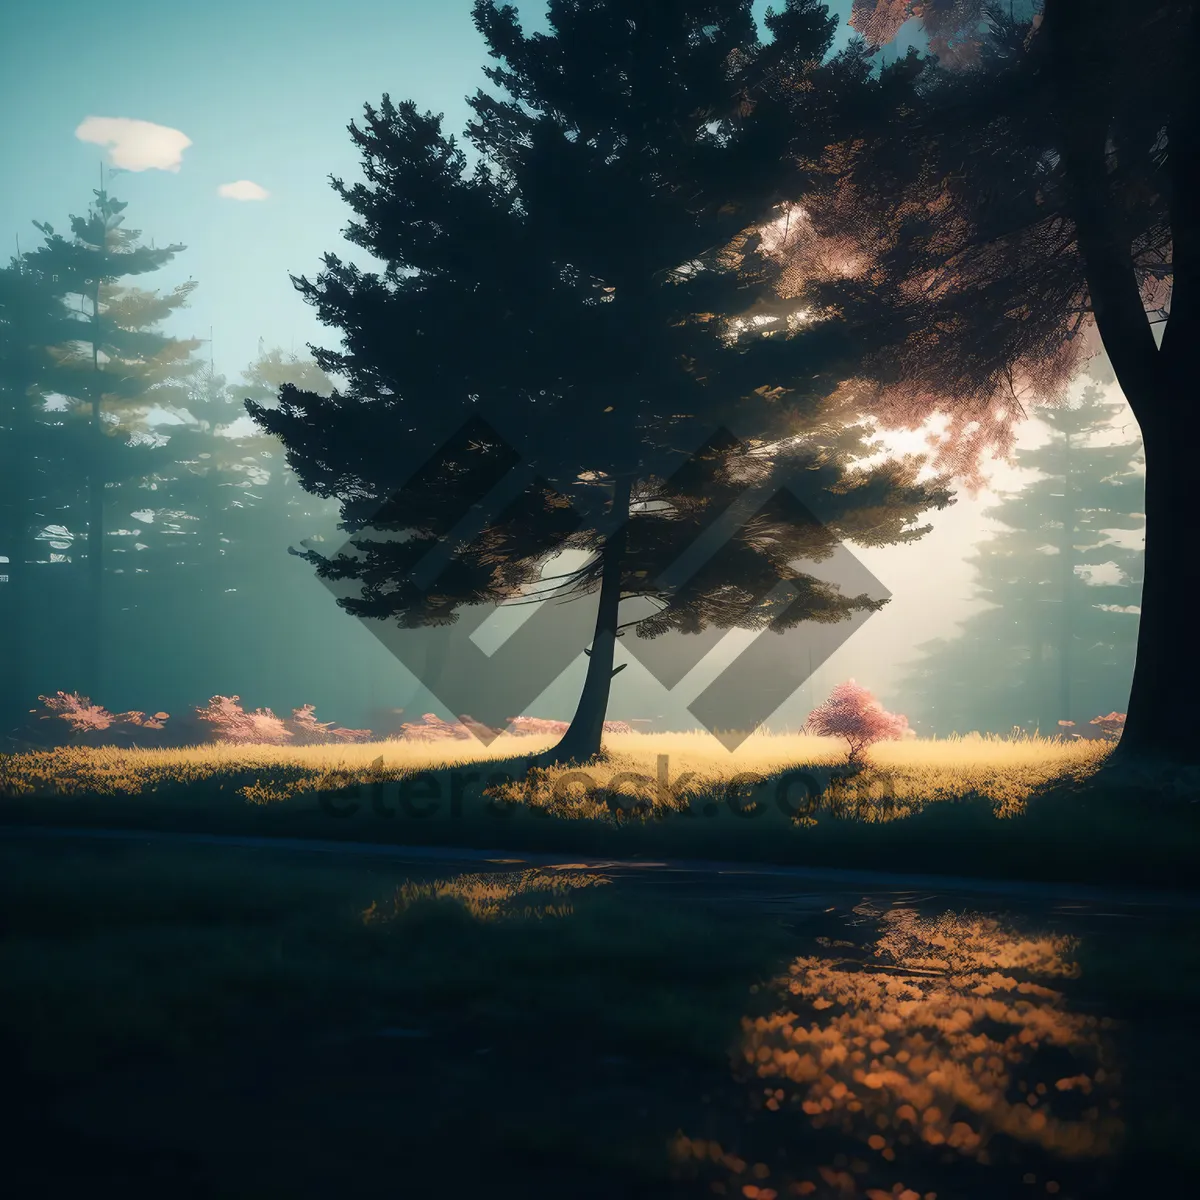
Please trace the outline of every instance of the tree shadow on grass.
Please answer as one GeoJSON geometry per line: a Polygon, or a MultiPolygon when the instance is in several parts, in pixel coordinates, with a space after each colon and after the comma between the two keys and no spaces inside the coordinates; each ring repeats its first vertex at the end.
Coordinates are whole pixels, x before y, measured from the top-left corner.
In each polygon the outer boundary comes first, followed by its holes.
{"type": "Polygon", "coordinates": [[[657,779],[615,755],[567,772],[530,771],[527,757],[450,765],[427,770],[370,767],[323,774],[299,765],[228,769],[189,779],[158,778],[151,787],[118,794],[17,795],[0,802],[0,820],[10,823],[104,826],[181,832],[254,835],[604,857],[731,860],[919,874],[1181,889],[1194,887],[1193,863],[1200,848],[1200,804],[1111,784],[1107,773],[1025,786],[1002,780],[924,784],[872,767],[853,773],[824,762],[762,773],[746,772],[717,780],[672,776],[660,760],[657,779]]]}

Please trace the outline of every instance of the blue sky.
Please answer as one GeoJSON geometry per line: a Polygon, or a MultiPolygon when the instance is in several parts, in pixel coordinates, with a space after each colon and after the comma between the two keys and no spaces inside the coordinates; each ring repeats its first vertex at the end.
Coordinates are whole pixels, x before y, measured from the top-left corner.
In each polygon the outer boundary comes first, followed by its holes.
{"type": "MultiPolygon", "coordinates": [[[[189,306],[166,328],[178,336],[209,337],[217,370],[234,379],[254,357],[259,340],[303,353],[306,342],[335,347],[337,335],[321,326],[289,281],[289,273],[314,277],[327,250],[368,266],[367,257],[341,239],[350,212],[329,186],[328,176],[359,179],[359,160],[345,127],[385,93],[445,114],[447,131],[461,133],[468,113],[464,98],[485,84],[486,50],[471,21],[471,0],[290,0],[215,0],[204,6],[160,0],[129,0],[118,8],[64,1],[9,0],[0,51],[0,157],[8,184],[0,193],[0,257],[38,245],[35,218],[65,232],[69,213],[86,211],[103,165],[132,153],[134,165],[156,164],[111,177],[111,191],[129,204],[126,224],[161,245],[182,241],[188,249],[145,285],[166,288],[192,277],[200,283],[189,306]],[[162,127],[132,137],[114,120],[162,127]],[[219,193],[231,184],[265,199],[239,199],[219,193]],[[123,138],[114,148],[83,138],[108,132],[123,138]]],[[[970,610],[970,570],[962,560],[985,527],[979,509],[995,497],[985,495],[934,516],[935,532],[915,546],[858,554],[895,596],[817,675],[817,693],[851,675],[882,691],[918,643],[944,633],[970,610]]],[[[651,684],[632,669],[619,678],[612,715],[651,715],[666,698],[640,692],[651,684]]],[[[527,22],[540,22],[543,3],[518,4],[527,22]]],[[[844,16],[850,0],[833,4],[844,16]]],[[[903,33],[891,55],[907,45],[903,33]]]]}
{"type": "Polygon", "coordinates": [[[154,168],[113,176],[110,190],[129,204],[126,223],[160,245],[182,242],[188,249],[153,279],[155,287],[198,279],[192,303],[169,328],[173,334],[207,337],[212,327],[217,369],[233,377],[255,356],[258,338],[302,352],[307,341],[336,343],[293,289],[287,273],[316,275],[322,252],[347,248],[341,237],[349,212],[327,183],[329,174],[357,178],[358,160],[345,126],[385,92],[446,113],[452,130],[465,120],[463,97],[481,83],[484,52],[466,2],[417,3],[412,0],[347,0],[335,5],[308,0],[283,5],[262,0],[218,0],[205,6],[133,0],[116,10],[81,4],[48,5],[18,0],[8,14],[0,64],[0,96],[9,118],[0,137],[0,152],[11,184],[0,198],[0,235],[7,250],[36,245],[35,218],[65,229],[68,213],[85,211],[110,150],[75,136],[88,117],[148,121],[189,138],[175,170],[154,168]],[[222,198],[218,187],[248,180],[269,193],[262,201],[222,198]]]}
{"type": "MultiPolygon", "coordinates": [[[[256,354],[258,339],[302,352],[306,343],[337,344],[292,287],[288,274],[315,276],[327,250],[367,265],[367,258],[340,237],[351,213],[327,183],[330,174],[354,181],[360,164],[345,127],[386,92],[446,115],[446,131],[460,134],[468,116],[465,97],[484,84],[485,45],[471,23],[471,0],[341,0],[336,5],[316,0],[215,0],[206,6],[133,0],[115,9],[67,1],[57,4],[10,0],[0,52],[0,103],[8,117],[0,134],[0,157],[10,184],[0,195],[0,254],[38,245],[35,218],[66,230],[68,214],[85,212],[103,165],[132,150],[139,164],[159,164],[111,177],[111,192],[129,203],[126,223],[160,245],[183,242],[188,250],[146,284],[163,287],[194,277],[201,286],[167,331],[183,336],[212,337],[216,368],[233,379],[256,354]],[[157,138],[134,134],[114,148],[80,137],[114,119],[162,126],[157,138]],[[217,189],[246,181],[266,191],[262,200],[226,198],[217,189]],[[191,142],[172,157],[171,137],[191,142]],[[146,153],[165,144],[166,155],[146,153]]],[[[541,23],[543,3],[518,5],[528,22],[541,23]]]]}

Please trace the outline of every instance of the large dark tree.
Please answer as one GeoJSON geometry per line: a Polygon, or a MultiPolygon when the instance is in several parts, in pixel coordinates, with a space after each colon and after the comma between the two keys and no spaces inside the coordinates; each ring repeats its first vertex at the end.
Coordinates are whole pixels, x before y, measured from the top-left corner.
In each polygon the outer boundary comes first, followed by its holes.
{"type": "MultiPolygon", "coordinates": [[[[1200,628],[1192,612],[1200,584],[1200,556],[1194,553],[1195,472],[1190,404],[1200,317],[1200,127],[1200,7],[1189,0],[1151,0],[1143,4],[1046,0],[1043,11],[936,0],[921,7],[889,2],[856,5],[856,20],[875,42],[886,41],[909,14],[933,23],[941,58],[912,55],[876,74],[844,116],[824,185],[813,189],[805,206],[818,244],[843,237],[842,273],[809,288],[814,301],[885,344],[865,356],[854,390],[886,420],[913,425],[938,412],[950,414],[946,460],[966,472],[987,447],[1005,447],[1027,404],[1054,394],[1101,345],[1140,426],[1146,455],[1146,560],[1136,667],[1120,754],[1194,761],[1200,753],[1200,695],[1191,682],[1200,666],[1200,628]]],[[[792,265],[799,276],[814,276],[802,254],[792,265]]]]}
{"type": "Polygon", "coordinates": [[[1006,733],[1014,726],[1054,734],[1063,719],[1082,725],[1094,717],[1126,707],[1135,654],[1143,553],[1137,537],[1144,529],[1144,489],[1136,438],[1114,438],[1114,418],[1127,411],[1121,404],[1103,400],[1094,386],[1076,403],[1036,410],[1049,435],[1042,445],[1016,452],[1016,465],[1038,473],[1033,480],[984,514],[1000,527],[981,542],[972,560],[976,570],[976,598],[990,606],[969,617],[955,635],[925,644],[903,687],[905,710],[915,727],[939,734],[977,730],[1006,733]]]}
{"type": "Polygon", "coordinates": [[[547,592],[559,599],[598,592],[597,619],[579,708],[553,760],[583,760],[599,752],[623,599],[640,598],[639,635],[738,626],[782,630],[807,619],[834,620],[879,603],[817,581],[801,564],[828,556],[839,540],[900,541],[920,536],[919,514],[950,499],[941,482],[919,482],[920,459],[853,470],[863,434],[828,399],[846,370],[848,347],[838,323],[809,324],[802,305],[781,295],[778,265],[761,252],[767,231],[788,222],[784,202],[803,182],[803,165],[786,153],[799,123],[815,154],[828,140],[829,94],[844,82],[841,59],[824,66],[835,26],[816,0],[794,0],[767,21],[775,38],[762,44],[746,2],[553,1],[548,35],[523,34],[514,9],[480,0],[474,18],[498,64],[486,72],[499,91],[471,98],[475,168],[436,118],[386,98],[351,135],[363,153],[366,184],[333,184],[358,215],[347,236],[387,265],[381,273],[363,272],[330,255],[317,282],[295,281],[326,323],[344,332],[346,352],[316,351],[318,363],[350,383],[329,399],[285,387],[278,410],[248,405],[256,420],[281,438],[304,486],[340,500],[357,552],[332,559],[311,555],[325,577],[359,579],[363,596],[342,601],[351,612],[414,626],[454,620],[461,605],[511,599],[538,584],[548,555],[581,550],[586,558],[547,592]],[[666,572],[717,517],[755,486],[762,500],[720,550],[669,583],[666,572]],[[480,513],[477,500],[518,464],[530,472],[527,489],[500,512],[480,513]],[[412,574],[431,549],[449,544],[454,558],[431,583],[412,574]],[[469,512],[476,512],[477,537],[455,533],[469,512]],[[816,512],[771,496],[786,487],[816,512]]]}

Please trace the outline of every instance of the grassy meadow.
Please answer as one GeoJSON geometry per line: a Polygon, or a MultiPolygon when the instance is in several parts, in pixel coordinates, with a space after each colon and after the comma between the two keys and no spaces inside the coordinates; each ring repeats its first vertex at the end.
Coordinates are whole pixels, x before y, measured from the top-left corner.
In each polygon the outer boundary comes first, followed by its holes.
{"type": "MultiPolygon", "coordinates": [[[[555,739],[502,735],[488,745],[476,740],[421,741],[400,739],[359,744],[303,746],[208,745],[177,749],[64,748],[11,756],[0,778],[11,794],[134,794],[197,785],[237,786],[252,803],[266,803],[325,788],[491,764],[498,769],[549,748],[555,739]]],[[[1053,780],[1085,778],[1101,764],[1110,748],[1103,742],[1036,737],[1002,738],[989,734],[935,739],[910,739],[873,746],[860,781],[867,792],[912,804],[976,796],[1010,808],[1053,780]]],[[[719,792],[740,774],[775,776],[796,765],[832,770],[846,761],[844,742],[802,734],[754,734],[731,753],[713,736],[700,732],[605,735],[603,758],[589,769],[596,786],[570,786],[571,805],[590,817],[587,800],[608,807],[598,796],[616,775],[642,776],[649,784],[627,779],[618,790],[659,806],[659,758],[666,755],[671,780],[691,776],[682,793],[694,797],[719,792]]],[[[549,795],[568,768],[541,773],[535,794],[549,795]]]]}
{"type": "Polygon", "coordinates": [[[1096,774],[1110,751],[1105,742],[1030,737],[971,736],[886,742],[871,748],[861,769],[847,775],[844,747],[837,741],[801,735],[754,734],[733,753],[705,733],[635,734],[609,736],[600,759],[579,769],[527,770],[527,757],[549,745],[549,740],[503,735],[487,747],[478,741],[390,741],[352,745],[296,747],[216,745],[169,750],[63,748],[0,758],[0,822],[40,825],[80,825],[598,854],[744,860],[910,872],[1190,887],[1200,821],[1186,788],[1171,790],[1152,780],[1098,785],[1096,774]]]}

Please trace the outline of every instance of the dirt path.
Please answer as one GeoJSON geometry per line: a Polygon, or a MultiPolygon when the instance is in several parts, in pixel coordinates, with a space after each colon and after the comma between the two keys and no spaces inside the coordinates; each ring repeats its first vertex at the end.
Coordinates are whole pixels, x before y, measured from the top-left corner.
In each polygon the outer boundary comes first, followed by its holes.
{"type": "Polygon", "coordinates": [[[580,858],[568,855],[450,847],[411,846],[311,839],[108,829],[0,826],[0,838],[124,840],[145,844],[226,846],[278,853],[322,854],[350,860],[365,856],[395,864],[410,864],[421,874],[515,870],[535,867],[597,871],[634,883],[669,884],[674,892],[723,893],[731,897],[750,893],[775,906],[793,900],[807,907],[824,894],[843,896],[847,893],[889,893],[1004,897],[1009,903],[1099,906],[1144,911],[1155,909],[1200,910],[1200,892],[1164,892],[1142,889],[1100,888],[1083,884],[1036,882],[966,877],[707,861],[580,858]]]}

